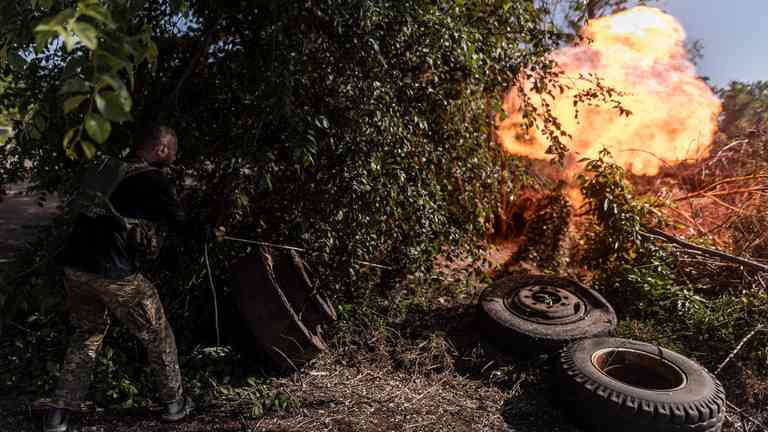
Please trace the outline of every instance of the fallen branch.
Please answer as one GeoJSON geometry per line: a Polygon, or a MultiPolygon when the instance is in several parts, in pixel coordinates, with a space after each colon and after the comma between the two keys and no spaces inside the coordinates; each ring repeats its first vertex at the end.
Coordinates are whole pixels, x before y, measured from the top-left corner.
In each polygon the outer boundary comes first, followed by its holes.
{"type": "Polygon", "coordinates": [[[711,165],[717,162],[723,154],[725,152],[731,148],[737,145],[741,145],[745,144],[749,142],[746,138],[741,140],[737,140],[729,144],[720,150],[716,156],[713,159],[706,163],[706,165],[711,165]]]}
{"type": "Polygon", "coordinates": [[[720,251],[699,246],[673,236],[657,229],[652,229],[647,232],[640,232],[646,236],[659,238],[682,247],[685,249],[718,258],[724,261],[743,266],[759,272],[768,272],[768,266],[760,263],[720,251]]]}
{"type": "Polygon", "coordinates": [[[764,327],[764,324],[760,324],[754,328],[751,332],[744,337],[736,347],[726,358],[718,367],[714,373],[716,376],[724,367],[742,348],[748,340],[764,327]]]}
{"type": "Polygon", "coordinates": [[[727,203],[719,198],[713,193],[704,193],[703,196],[710,198],[717,204],[721,205],[722,206],[739,214],[743,213],[743,210],[733,206],[727,203]]]}
{"type": "Polygon", "coordinates": [[[739,194],[746,193],[759,193],[768,191],[768,186],[755,186],[755,187],[727,190],[710,192],[706,191],[699,191],[673,199],[673,201],[678,202],[689,200],[695,198],[703,197],[707,197],[711,198],[715,196],[723,196],[739,194]]]}
{"type": "Polygon", "coordinates": [[[767,188],[764,186],[759,186],[750,188],[725,191],[720,191],[710,192],[714,189],[724,184],[740,181],[763,179],[768,178],[768,175],[764,175],[756,175],[730,178],[721,180],[703,188],[698,191],[679,197],[673,199],[673,201],[682,201],[702,196],[706,194],[717,195],[725,195],[735,193],[740,193],[762,191],[767,188]]]}
{"type": "Polygon", "coordinates": [[[709,185],[702,189],[701,191],[708,191],[717,187],[724,184],[736,182],[740,181],[751,180],[763,179],[768,178],[768,174],[756,174],[754,175],[745,176],[737,177],[733,177],[720,180],[709,185]]]}

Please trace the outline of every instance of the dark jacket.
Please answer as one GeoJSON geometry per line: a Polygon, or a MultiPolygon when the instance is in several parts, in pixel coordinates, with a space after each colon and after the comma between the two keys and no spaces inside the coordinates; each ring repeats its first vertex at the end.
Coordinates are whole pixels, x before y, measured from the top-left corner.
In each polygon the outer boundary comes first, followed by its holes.
{"type": "MultiPolygon", "coordinates": [[[[97,274],[110,278],[123,278],[137,272],[136,253],[130,249],[127,239],[127,231],[114,216],[103,216],[92,218],[79,214],[75,220],[73,230],[66,248],[60,259],[60,263],[84,272],[97,274]]],[[[111,196],[110,200],[115,209],[124,217],[166,223],[168,231],[161,256],[169,256],[169,250],[175,247],[176,239],[180,236],[184,223],[184,213],[172,182],[159,169],[140,173],[124,178],[111,196]]]]}

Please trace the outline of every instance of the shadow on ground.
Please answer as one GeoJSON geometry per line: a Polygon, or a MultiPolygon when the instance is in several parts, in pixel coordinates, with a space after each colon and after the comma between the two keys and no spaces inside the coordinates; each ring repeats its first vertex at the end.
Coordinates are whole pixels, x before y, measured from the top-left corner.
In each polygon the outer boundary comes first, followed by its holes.
{"type": "Polygon", "coordinates": [[[571,424],[569,419],[564,415],[555,396],[556,386],[550,379],[543,382],[533,383],[520,390],[519,394],[505,401],[501,409],[501,413],[506,426],[505,432],[582,432],[582,430],[571,424]]]}
{"type": "MultiPolygon", "coordinates": [[[[404,338],[411,339],[414,346],[420,346],[440,335],[447,341],[446,352],[450,355],[453,371],[469,379],[489,383],[510,395],[498,409],[505,425],[504,432],[583,432],[573,425],[563,412],[556,397],[557,388],[553,368],[553,355],[513,355],[499,350],[492,341],[485,338],[475,305],[458,305],[410,315],[398,327],[404,338]]],[[[418,358],[418,354],[410,354],[411,359],[418,358]]],[[[400,353],[400,359],[409,355],[400,353]]],[[[432,357],[439,356],[434,353],[428,353],[432,357]]]]}

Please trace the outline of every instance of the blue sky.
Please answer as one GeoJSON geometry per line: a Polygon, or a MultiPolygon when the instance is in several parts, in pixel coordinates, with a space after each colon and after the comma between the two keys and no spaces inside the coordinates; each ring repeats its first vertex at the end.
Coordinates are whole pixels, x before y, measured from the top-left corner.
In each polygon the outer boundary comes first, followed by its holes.
{"type": "Polygon", "coordinates": [[[768,80],[768,0],[660,0],[655,5],[676,17],[684,27],[689,39],[700,39],[704,44],[703,57],[698,66],[698,74],[710,77],[715,85],[722,87],[732,80],[747,81],[768,80]]]}

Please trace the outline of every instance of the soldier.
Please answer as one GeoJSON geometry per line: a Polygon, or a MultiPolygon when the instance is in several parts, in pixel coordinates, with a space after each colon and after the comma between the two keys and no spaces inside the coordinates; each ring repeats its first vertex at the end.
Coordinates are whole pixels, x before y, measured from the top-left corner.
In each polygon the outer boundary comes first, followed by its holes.
{"type": "MultiPolygon", "coordinates": [[[[155,287],[140,273],[136,258],[139,253],[135,242],[130,241],[129,226],[116,215],[81,212],[76,218],[73,231],[63,257],[64,280],[71,322],[75,329],[64,360],[59,380],[44,421],[44,432],[67,432],[69,412],[79,409],[90,384],[92,369],[110,323],[110,314],[123,323],[146,347],[149,365],[155,372],[161,401],[165,407],[162,419],[175,422],[186,416],[195,407],[191,399],[183,396],[175,339],[155,287]]],[[[149,127],[137,143],[136,159],[127,163],[127,172],[119,179],[109,197],[107,206],[126,220],[142,220],[166,224],[168,232],[160,259],[174,256],[172,247],[183,226],[184,214],[171,181],[161,171],[176,159],[177,141],[175,132],[167,127],[149,127]]]]}

